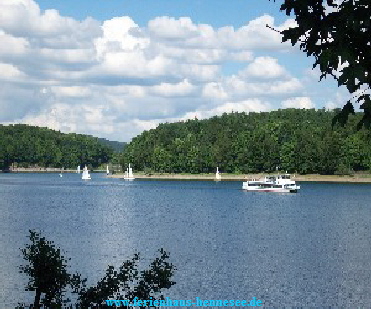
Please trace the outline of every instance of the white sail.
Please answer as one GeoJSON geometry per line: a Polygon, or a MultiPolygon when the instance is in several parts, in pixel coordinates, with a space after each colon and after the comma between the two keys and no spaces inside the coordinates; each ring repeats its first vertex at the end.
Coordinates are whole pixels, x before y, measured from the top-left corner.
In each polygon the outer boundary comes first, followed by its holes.
{"type": "Polygon", "coordinates": [[[216,180],[221,180],[221,176],[219,172],[218,168],[217,166],[216,176],[216,180]]]}
{"type": "Polygon", "coordinates": [[[108,164],[107,166],[107,170],[106,171],[107,175],[110,173],[109,170],[108,164]]]}
{"type": "Polygon", "coordinates": [[[82,179],[85,180],[90,180],[91,178],[91,177],[87,168],[85,164],[85,167],[83,168],[82,179]]]}
{"type": "Polygon", "coordinates": [[[131,180],[135,179],[133,173],[132,169],[130,165],[130,164],[129,162],[129,167],[126,169],[124,177],[125,180],[131,180]]]}
{"type": "Polygon", "coordinates": [[[130,162],[129,164],[129,168],[128,175],[129,178],[134,178],[133,174],[132,169],[130,166],[130,162]]]}
{"type": "Polygon", "coordinates": [[[77,172],[79,175],[81,171],[80,166],[80,164],[77,168],[77,172]]]}

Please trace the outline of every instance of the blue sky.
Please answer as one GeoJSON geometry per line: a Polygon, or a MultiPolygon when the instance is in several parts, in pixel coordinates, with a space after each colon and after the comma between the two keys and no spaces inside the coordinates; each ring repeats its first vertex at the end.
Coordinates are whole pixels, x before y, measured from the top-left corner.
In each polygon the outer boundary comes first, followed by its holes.
{"type": "Polygon", "coordinates": [[[77,19],[82,20],[89,16],[101,21],[109,19],[115,16],[120,16],[127,15],[132,17],[139,26],[146,26],[148,21],[158,16],[167,16],[178,17],[188,16],[196,23],[204,23],[209,24],[215,27],[220,27],[230,25],[237,27],[244,25],[247,21],[260,16],[264,13],[270,14],[276,18],[279,23],[283,22],[287,18],[283,12],[279,12],[280,1],[256,0],[232,0],[228,1],[222,0],[149,0],[86,0],[73,1],[69,0],[38,0],[41,9],[57,9],[62,15],[71,16],[77,19]]]}
{"type": "Polygon", "coordinates": [[[27,123],[32,125],[45,126],[65,132],[77,132],[120,141],[129,141],[144,130],[155,128],[159,123],[177,121],[196,117],[205,118],[231,111],[268,111],[280,108],[340,108],[349,97],[346,90],[338,88],[336,83],[332,78],[318,83],[319,72],[311,69],[314,60],[309,58],[297,48],[282,42],[279,34],[265,27],[266,23],[280,30],[295,26],[294,20],[278,10],[282,1],[254,0],[185,0],[181,1],[149,0],[123,1],[115,0],[94,1],[46,0],[0,0],[0,7],[0,102],[2,109],[0,119],[2,123],[27,123]]]}

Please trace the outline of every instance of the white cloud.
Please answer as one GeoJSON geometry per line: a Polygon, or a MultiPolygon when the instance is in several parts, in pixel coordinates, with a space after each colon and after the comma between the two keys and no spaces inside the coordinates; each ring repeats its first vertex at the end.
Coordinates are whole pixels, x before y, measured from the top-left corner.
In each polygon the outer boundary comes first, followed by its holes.
{"type": "Polygon", "coordinates": [[[22,55],[26,54],[28,50],[29,44],[28,40],[24,38],[14,37],[10,35],[5,33],[4,31],[0,30],[0,56],[9,55],[22,55]]]}
{"type": "MultiPolygon", "coordinates": [[[[343,86],[333,93],[331,97],[327,100],[325,104],[325,108],[329,109],[342,108],[345,104],[352,96],[351,94],[347,93],[344,86],[343,86]]],[[[355,110],[357,111],[358,104],[354,104],[355,110]]]]}
{"type": "Polygon", "coordinates": [[[202,92],[203,97],[208,98],[222,99],[226,99],[228,96],[228,95],[224,89],[222,84],[219,82],[212,82],[205,84],[205,85],[202,92]]]}
{"type": "Polygon", "coordinates": [[[292,98],[282,101],[282,107],[285,108],[293,108],[306,109],[310,109],[315,107],[310,98],[308,97],[295,97],[293,98],[292,98]]]}
{"type": "Polygon", "coordinates": [[[250,95],[263,96],[271,97],[277,95],[291,95],[300,92],[303,88],[303,86],[299,79],[294,78],[290,78],[283,80],[265,81],[256,81],[258,82],[243,79],[239,76],[234,75],[226,78],[224,86],[228,93],[230,93],[237,97],[250,95]]]}
{"type": "Polygon", "coordinates": [[[52,61],[60,62],[65,64],[74,63],[91,63],[94,58],[96,54],[94,50],[90,49],[58,49],[44,48],[40,48],[39,51],[39,55],[52,61]]]}
{"type": "Polygon", "coordinates": [[[340,106],[337,106],[334,102],[330,101],[328,101],[325,106],[326,109],[328,110],[332,110],[339,107],[340,106]]]}
{"type": "Polygon", "coordinates": [[[303,89],[303,84],[296,78],[292,78],[286,81],[280,81],[274,82],[274,84],[270,87],[269,91],[274,94],[289,94],[296,93],[303,89]]]}
{"type": "Polygon", "coordinates": [[[36,2],[32,0],[3,0],[0,4],[0,12],[1,28],[6,32],[17,37],[31,37],[35,39],[47,39],[50,44],[57,43],[56,46],[61,46],[61,42],[68,46],[73,47],[82,46],[89,39],[100,34],[99,23],[90,18],[88,18],[81,22],[74,20],[73,18],[60,16],[57,10],[46,10],[42,13],[36,2]]]}
{"type": "Polygon", "coordinates": [[[115,17],[110,20],[105,21],[102,26],[103,32],[103,36],[95,39],[94,42],[97,51],[98,57],[103,57],[107,53],[114,53],[126,51],[140,50],[147,47],[149,43],[149,39],[137,37],[132,35],[131,32],[135,30],[138,32],[141,32],[138,26],[129,16],[124,16],[122,17],[115,17]]]}
{"type": "Polygon", "coordinates": [[[189,112],[184,115],[180,120],[193,119],[196,117],[199,119],[209,118],[216,115],[222,115],[223,113],[240,112],[247,112],[245,113],[254,112],[258,112],[267,111],[272,108],[269,103],[265,103],[258,99],[251,99],[237,102],[227,102],[209,110],[200,109],[193,112],[189,112]]]}
{"type": "Polygon", "coordinates": [[[1,74],[0,75],[0,79],[8,79],[21,78],[25,77],[25,74],[18,69],[18,68],[13,65],[4,63],[0,63],[0,70],[1,74]]]}
{"type": "MultiPolygon", "coordinates": [[[[171,45],[175,40],[181,45],[190,48],[198,47],[235,49],[239,50],[256,48],[263,49],[285,50],[291,45],[288,43],[282,43],[282,38],[280,34],[266,27],[266,24],[274,28],[274,18],[268,15],[264,15],[246,23],[248,24],[237,29],[230,26],[226,26],[215,30],[210,25],[200,24],[194,24],[190,18],[184,17],[177,19],[165,16],[156,18],[148,23],[148,30],[151,37],[157,38],[171,45]]],[[[280,25],[275,28],[282,30],[296,24],[294,20],[289,20],[280,25]]]]}
{"type": "Polygon", "coordinates": [[[177,19],[170,17],[165,16],[161,17],[157,17],[153,20],[149,21],[148,25],[148,29],[151,35],[161,38],[167,39],[171,39],[181,40],[189,38],[198,35],[198,30],[197,26],[193,24],[192,20],[188,17],[182,17],[177,20],[177,19]]]}
{"type": "MultiPolygon", "coordinates": [[[[67,87],[63,86],[53,86],[52,88],[51,86],[51,91],[55,94],[60,97],[86,97],[90,95],[91,95],[91,90],[89,87],[75,86],[71,86],[67,87]]],[[[43,89],[44,94],[46,90],[43,89]]]]}
{"type": "Polygon", "coordinates": [[[190,83],[187,79],[184,80],[176,84],[165,83],[161,83],[160,85],[153,86],[151,87],[151,91],[153,94],[167,97],[178,96],[183,96],[192,94],[196,89],[196,87],[190,83]]]}
{"type": "Polygon", "coordinates": [[[196,113],[198,117],[207,117],[232,111],[265,111],[274,107],[270,102],[282,101],[289,105],[293,101],[308,106],[308,101],[303,100],[305,87],[299,77],[292,75],[289,69],[279,64],[277,59],[272,57],[271,52],[294,51],[288,43],[282,44],[280,34],[266,27],[267,24],[280,30],[294,24],[290,19],[279,25],[275,25],[273,16],[263,15],[247,22],[244,26],[237,28],[229,26],[217,28],[210,25],[194,23],[189,17],[176,18],[165,16],[151,19],[146,27],[140,27],[130,16],[119,16],[100,22],[90,18],[80,21],[60,15],[56,10],[42,11],[34,0],[0,0],[0,78],[3,83],[0,92],[1,121],[20,122],[49,127],[67,132],[86,133],[118,140],[126,140],[159,123],[184,118],[196,113]],[[235,65],[238,69],[226,75],[225,70],[235,65]]]}
{"type": "Polygon", "coordinates": [[[286,75],[287,73],[283,66],[279,65],[277,59],[270,57],[258,57],[243,70],[239,74],[243,77],[251,77],[268,78],[266,79],[272,78],[276,78],[281,77],[286,75]]]}
{"type": "Polygon", "coordinates": [[[231,59],[238,61],[246,62],[249,61],[253,60],[253,53],[250,51],[244,51],[240,52],[231,52],[230,55],[231,59]]]}

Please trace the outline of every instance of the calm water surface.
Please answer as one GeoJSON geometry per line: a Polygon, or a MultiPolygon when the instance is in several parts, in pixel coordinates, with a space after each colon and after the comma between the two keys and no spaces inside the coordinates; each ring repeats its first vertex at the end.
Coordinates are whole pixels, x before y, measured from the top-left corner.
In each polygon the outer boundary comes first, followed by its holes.
{"type": "Polygon", "coordinates": [[[71,272],[79,271],[88,278],[88,282],[92,284],[102,277],[108,264],[117,266],[136,252],[140,251],[145,262],[149,263],[157,254],[157,249],[162,247],[170,252],[171,260],[177,267],[175,278],[176,283],[165,295],[174,299],[248,299],[255,297],[262,300],[265,306],[358,307],[368,307],[371,302],[371,184],[302,183],[302,191],[297,194],[251,193],[240,190],[242,182],[182,181],[161,181],[137,180],[130,182],[107,178],[101,174],[92,174],[92,180],[84,183],[77,174],[65,174],[62,179],[56,174],[0,174],[1,251],[0,256],[0,308],[13,308],[19,302],[32,300],[34,295],[24,291],[27,278],[18,272],[18,268],[23,262],[20,250],[28,241],[28,229],[37,229],[63,249],[70,261],[71,272]]]}

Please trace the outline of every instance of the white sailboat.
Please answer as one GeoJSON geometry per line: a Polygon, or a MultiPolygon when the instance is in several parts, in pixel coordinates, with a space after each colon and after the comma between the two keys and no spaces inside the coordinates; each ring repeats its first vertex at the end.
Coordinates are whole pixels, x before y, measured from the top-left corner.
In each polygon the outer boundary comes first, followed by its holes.
{"type": "Polygon", "coordinates": [[[107,164],[107,168],[106,173],[108,176],[110,172],[109,173],[109,168],[107,164]]]}
{"type": "Polygon", "coordinates": [[[59,175],[61,177],[63,177],[62,171],[63,173],[63,169],[62,167],[59,175]]]}
{"type": "Polygon", "coordinates": [[[134,180],[135,178],[133,174],[132,168],[131,167],[129,162],[129,166],[126,170],[124,175],[124,179],[127,180],[134,180]]]}
{"type": "Polygon", "coordinates": [[[77,168],[77,172],[79,175],[81,171],[80,168],[80,164],[77,168]]]}
{"type": "Polygon", "coordinates": [[[215,180],[218,181],[222,180],[221,179],[221,173],[220,175],[219,171],[217,166],[216,176],[215,180]]]}
{"type": "Polygon", "coordinates": [[[83,168],[82,179],[85,180],[90,180],[91,178],[91,177],[87,168],[85,164],[85,167],[83,168]]]}

